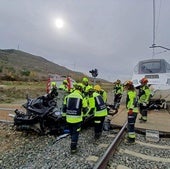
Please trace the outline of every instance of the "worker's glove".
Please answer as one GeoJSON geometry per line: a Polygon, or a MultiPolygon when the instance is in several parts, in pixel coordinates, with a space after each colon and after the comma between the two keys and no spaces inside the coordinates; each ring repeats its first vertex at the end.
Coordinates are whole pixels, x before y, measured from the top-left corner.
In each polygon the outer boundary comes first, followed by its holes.
{"type": "Polygon", "coordinates": [[[144,102],[141,104],[145,107],[148,105],[146,104],[148,103],[144,102]]]}
{"type": "Polygon", "coordinates": [[[129,109],[128,111],[128,115],[132,115],[133,113],[133,109],[129,109]]]}

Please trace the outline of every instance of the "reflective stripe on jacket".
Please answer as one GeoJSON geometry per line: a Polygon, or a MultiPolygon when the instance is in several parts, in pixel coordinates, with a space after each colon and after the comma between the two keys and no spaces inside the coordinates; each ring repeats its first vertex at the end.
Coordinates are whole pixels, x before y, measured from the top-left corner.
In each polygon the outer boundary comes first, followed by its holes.
{"type": "Polygon", "coordinates": [[[122,84],[116,84],[114,87],[114,88],[113,90],[114,94],[118,95],[116,94],[123,94],[124,89],[122,84]]]}
{"type": "Polygon", "coordinates": [[[69,95],[65,97],[64,101],[63,110],[63,117],[65,113],[66,115],[66,121],[69,123],[77,123],[82,121],[83,119],[83,110],[81,109],[86,108],[87,108],[87,103],[86,99],[83,99],[83,98],[80,91],[78,90],[76,90],[70,94],[69,95]]]}
{"type": "Polygon", "coordinates": [[[89,98],[89,102],[90,108],[94,108],[94,116],[97,117],[107,116],[107,109],[106,104],[105,104],[103,99],[101,95],[99,93],[95,92],[94,91],[93,95],[94,96],[89,98]]]}

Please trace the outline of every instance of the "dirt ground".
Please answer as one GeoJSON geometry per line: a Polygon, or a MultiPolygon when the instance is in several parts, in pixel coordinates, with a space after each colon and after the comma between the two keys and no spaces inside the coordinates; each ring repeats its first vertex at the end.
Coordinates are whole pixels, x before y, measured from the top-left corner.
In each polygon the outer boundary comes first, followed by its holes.
{"type": "Polygon", "coordinates": [[[0,104],[0,120],[11,121],[13,121],[13,118],[8,115],[10,114],[14,114],[12,115],[16,114],[13,112],[17,109],[23,110],[24,112],[24,107],[23,109],[22,104],[25,102],[23,101],[19,101],[21,102],[10,104],[0,104]]]}
{"type": "MultiPolygon", "coordinates": [[[[13,128],[13,123],[6,124],[4,123],[0,123],[0,141],[1,143],[0,154],[8,151],[12,151],[21,144],[21,141],[22,137],[20,137],[22,133],[20,132],[15,131],[13,128]]],[[[0,104],[0,121],[13,121],[13,118],[8,116],[10,115],[8,114],[15,114],[14,111],[16,109],[22,109],[21,104],[22,102],[17,103],[19,104],[13,103],[15,104],[0,104]]]]}

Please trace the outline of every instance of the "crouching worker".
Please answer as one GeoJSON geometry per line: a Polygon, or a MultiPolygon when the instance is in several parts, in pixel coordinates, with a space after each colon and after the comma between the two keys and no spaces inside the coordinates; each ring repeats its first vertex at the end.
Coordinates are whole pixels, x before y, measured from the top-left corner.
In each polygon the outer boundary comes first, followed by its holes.
{"type": "Polygon", "coordinates": [[[93,88],[89,89],[88,94],[89,92],[89,96],[88,103],[89,101],[90,108],[93,112],[94,116],[94,133],[95,133],[94,137],[95,139],[99,139],[101,137],[103,129],[103,125],[105,118],[106,115],[107,117],[107,108],[105,103],[102,97],[95,88],[95,86],[93,90],[93,88]]]}
{"type": "Polygon", "coordinates": [[[62,116],[65,116],[66,118],[66,122],[68,123],[69,131],[70,129],[71,140],[71,144],[70,146],[72,155],[74,153],[76,153],[77,149],[78,140],[79,136],[79,133],[81,129],[81,125],[83,120],[83,114],[87,112],[88,111],[87,104],[87,100],[82,98],[82,85],[78,83],[78,84],[75,85],[75,90],[67,96],[64,99],[63,107],[63,111],[62,116]]]}
{"type": "Polygon", "coordinates": [[[128,81],[124,83],[124,89],[127,90],[126,105],[128,117],[128,142],[130,143],[134,143],[135,141],[136,136],[135,131],[135,124],[138,111],[138,107],[137,94],[134,87],[133,83],[130,81],[128,81]]]}

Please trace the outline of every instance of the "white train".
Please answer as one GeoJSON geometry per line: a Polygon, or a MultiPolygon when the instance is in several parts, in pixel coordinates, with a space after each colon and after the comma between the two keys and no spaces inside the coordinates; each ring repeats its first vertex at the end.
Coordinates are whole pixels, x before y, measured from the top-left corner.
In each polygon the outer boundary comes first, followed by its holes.
{"type": "Polygon", "coordinates": [[[164,59],[149,59],[147,60],[143,60],[138,62],[138,63],[134,68],[133,73],[132,80],[135,86],[136,87],[140,85],[140,79],[143,79],[141,78],[146,77],[148,80],[149,81],[148,84],[150,84],[154,90],[163,90],[170,89],[170,64],[164,59]]]}

